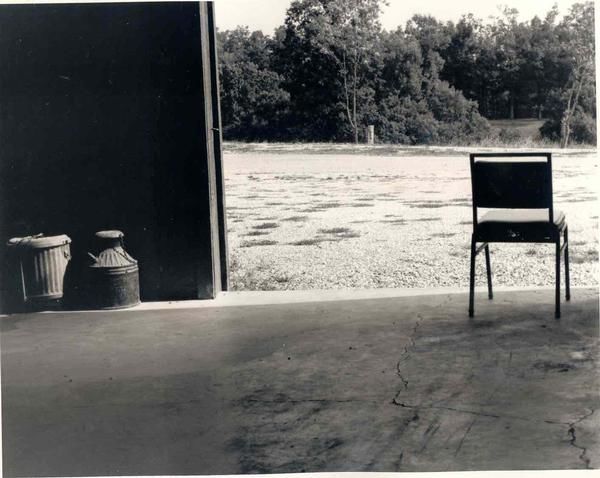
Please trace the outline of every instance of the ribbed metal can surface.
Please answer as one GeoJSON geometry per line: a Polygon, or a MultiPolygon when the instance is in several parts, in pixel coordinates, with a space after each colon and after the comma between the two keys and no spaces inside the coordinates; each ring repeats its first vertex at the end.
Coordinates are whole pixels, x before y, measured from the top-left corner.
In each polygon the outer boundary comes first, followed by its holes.
{"type": "Polygon", "coordinates": [[[8,241],[8,245],[16,257],[16,263],[19,270],[23,302],[32,305],[40,305],[62,298],[65,273],[71,257],[70,248],[70,238],[65,235],[44,237],[39,235],[22,238],[14,238],[8,241]]]}

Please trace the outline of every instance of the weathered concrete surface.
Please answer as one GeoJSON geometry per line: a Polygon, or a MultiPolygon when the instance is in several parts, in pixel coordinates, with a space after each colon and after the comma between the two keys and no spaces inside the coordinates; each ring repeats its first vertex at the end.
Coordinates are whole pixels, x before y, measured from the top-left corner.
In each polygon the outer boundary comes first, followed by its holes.
{"type": "Polygon", "coordinates": [[[553,291],[499,292],[492,303],[479,294],[475,319],[467,319],[467,296],[462,294],[234,307],[96,313],[23,315],[1,318],[3,437],[4,475],[212,474],[254,472],[341,471],[411,471],[596,468],[600,463],[598,344],[598,291],[576,289],[571,304],[564,304],[562,320],[553,319],[553,291]]]}

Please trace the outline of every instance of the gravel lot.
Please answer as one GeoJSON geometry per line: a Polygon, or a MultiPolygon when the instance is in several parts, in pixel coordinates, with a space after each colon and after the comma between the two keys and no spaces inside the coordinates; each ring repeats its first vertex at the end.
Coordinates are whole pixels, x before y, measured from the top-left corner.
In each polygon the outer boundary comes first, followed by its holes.
{"type": "MultiPolygon", "coordinates": [[[[435,148],[363,147],[328,145],[252,145],[226,144],[224,156],[228,231],[233,290],[279,290],[392,287],[399,288],[468,287],[469,247],[471,229],[471,200],[468,151],[455,148],[435,148]]],[[[569,225],[572,285],[597,285],[598,255],[597,159],[595,150],[556,151],[553,157],[555,208],[565,211],[569,225]]],[[[508,286],[541,286],[554,284],[554,246],[549,244],[496,244],[491,246],[494,284],[508,286]]],[[[482,257],[478,264],[478,285],[484,285],[485,274],[482,257]]]]}

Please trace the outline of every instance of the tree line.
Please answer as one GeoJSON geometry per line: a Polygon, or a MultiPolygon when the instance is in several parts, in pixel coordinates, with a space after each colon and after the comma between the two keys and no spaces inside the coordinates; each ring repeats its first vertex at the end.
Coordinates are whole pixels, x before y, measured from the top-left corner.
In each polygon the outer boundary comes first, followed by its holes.
{"type": "Polygon", "coordinates": [[[415,15],[403,26],[388,32],[381,27],[380,17],[384,0],[294,0],[288,8],[284,22],[271,36],[242,27],[218,33],[223,131],[225,139],[299,141],[364,141],[367,125],[374,125],[378,141],[402,144],[454,144],[484,141],[492,134],[488,119],[536,118],[545,120],[540,131],[542,136],[566,146],[571,142],[596,143],[594,38],[594,2],[576,3],[562,19],[556,6],[543,17],[519,22],[517,9],[505,8],[494,18],[486,22],[466,14],[457,22],[441,22],[431,16],[415,15]]]}

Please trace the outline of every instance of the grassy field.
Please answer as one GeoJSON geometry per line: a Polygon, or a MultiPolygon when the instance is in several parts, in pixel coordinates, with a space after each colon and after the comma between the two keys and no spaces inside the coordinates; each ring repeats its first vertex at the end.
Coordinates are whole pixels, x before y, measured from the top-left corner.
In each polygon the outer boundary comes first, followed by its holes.
{"type": "MultiPolygon", "coordinates": [[[[473,149],[383,146],[227,144],[224,155],[228,230],[233,290],[264,290],[391,287],[408,288],[468,286],[469,244],[472,227],[469,169],[467,152],[473,149]]],[[[572,285],[597,284],[598,256],[597,160],[595,150],[556,151],[553,159],[555,207],[567,213],[571,241],[572,285]]],[[[505,244],[491,246],[495,284],[525,286],[553,284],[554,250],[552,245],[505,244]]],[[[483,284],[483,266],[478,263],[479,284],[483,284]]]]}
{"type": "Polygon", "coordinates": [[[516,119],[514,120],[487,120],[491,123],[492,129],[499,131],[503,129],[516,132],[521,138],[527,139],[540,140],[540,134],[539,130],[546,120],[530,119],[516,119]]]}

